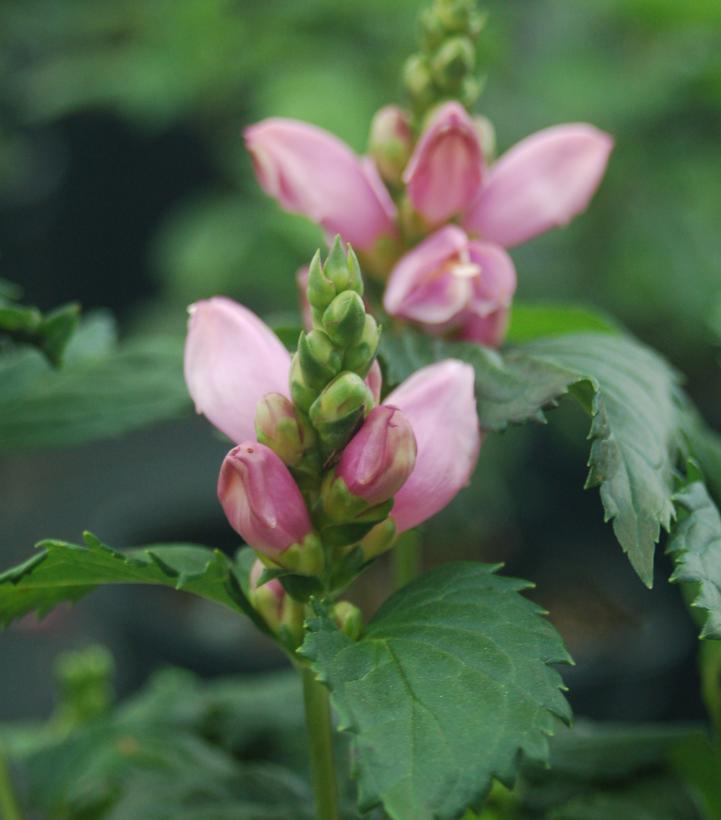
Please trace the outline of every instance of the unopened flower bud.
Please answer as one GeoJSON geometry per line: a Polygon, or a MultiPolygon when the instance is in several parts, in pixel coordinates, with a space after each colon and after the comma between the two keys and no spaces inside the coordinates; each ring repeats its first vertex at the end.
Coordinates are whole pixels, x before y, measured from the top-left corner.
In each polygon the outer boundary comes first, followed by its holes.
{"type": "Polygon", "coordinates": [[[414,467],[417,449],[415,436],[409,422],[396,407],[381,405],[372,410],[359,431],[346,446],[333,476],[323,484],[323,506],[330,518],[337,520],[342,520],[357,513],[359,509],[376,506],[392,498],[408,479],[414,467]]]}
{"type": "Polygon", "coordinates": [[[316,251],[312,259],[308,269],[307,288],[307,298],[312,308],[318,311],[319,316],[330,303],[336,295],[336,288],[332,281],[325,274],[321,261],[320,251],[316,251]]]}
{"type": "Polygon", "coordinates": [[[292,402],[284,396],[278,393],[269,393],[264,396],[259,403],[256,410],[255,425],[258,441],[273,450],[287,466],[292,466],[298,463],[302,457],[304,450],[303,431],[298,421],[292,402]]]}
{"type": "Polygon", "coordinates": [[[395,541],[397,533],[397,529],[393,518],[386,518],[371,529],[360,542],[360,546],[363,556],[366,561],[370,560],[385,552],[392,547],[395,541]]]}
{"type": "Polygon", "coordinates": [[[485,16],[477,11],[476,0],[436,0],[434,8],[440,23],[448,33],[465,33],[472,37],[476,37],[480,32],[485,21],[485,16]]]}
{"type": "Polygon", "coordinates": [[[484,159],[488,163],[495,157],[496,151],[496,137],[495,128],[490,119],[482,115],[477,115],[473,117],[473,123],[480,142],[484,159]]]}
{"type": "Polygon", "coordinates": [[[467,36],[457,36],[447,39],[433,57],[431,66],[434,79],[443,89],[457,88],[466,76],[473,71],[475,63],[475,51],[473,43],[467,36]]]}
{"type": "Polygon", "coordinates": [[[366,314],[363,331],[359,341],[346,351],[343,362],[344,369],[354,372],[361,376],[365,376],[374,362],[380,339],[380,329],[375,320],[370,314],[366,314]]]}
{"type": "Polygon", "coordinates": [[[335,294],[347,290],[352,290],[362,296],[363,292],[363,282],[359,263],[355,253],[349,245],[346,251],[340,236],[336,235],[330,251],[323,266],[324,275],[331,281],[335,288],[335,294]]]}
{"type": "Polygon", "coordinates": [[[303,326],[306,331],[312,330],[313,326],[313,310],[308,299],[309,266],[302,266],[296,273],[296,281],[298,289],[298,296],[301,313],[303,321],[303,326]]]}
{"type": "Polygon", "coordinates": [[[335,348],[331,340],[325,332],[316,329],[308,333],[302,333],[298,345],[298,357],[305,382],[311,388],[320,390],[340,371],[342,363],[341,356],[335,348]]]}
{"type": "Polygon", "coordinates": [[[259,612],[270,628],[275,632],[279,630],[283,614],[283,604],[286,593],[279,579],[272,579],[259,586],[260,579],[265,569],[264,564],[257,558],[251,569],[249,579],[249,599],[254,609],[259,612]]]}
{"type": "Polygon", "coordinates": [[[322,315],[322,324],[329,338],[336,346],[346,348],[359,342],[364,331],[366,315],[365,306],[362,299],[355,291],[346,290],[337,295],[322,315]]]}
{"type": "Polygon", "coordinates": [[[303,411],[307,413],[316,398],[317,394],[307,383],[304,377],[297,352],[291,360],[290,377],[290,389],[292,399],[295,405],[303,411]]]}
{"type": "Polygon", "coordinates": [[[383,378],[381,369],[377,359],[374,360],[365,378],[365,381],[371,392],[376,403],[379,404],[382,390],[383,378]]]}
{"type": "Polygon", "coordinates": [[[436,93],[430,66],[427,59],[423,55],[415,54],[408,58],[403,69],[404,85],[417,106],[424,107],[432,103],[436,93]]]}
{"type": "Polygon", "coordinates": [[[364,417],[373,406],[373,397],[368,387],[360,376],[355,373],[344,371],[327,385],[310,408],[309,414],[312,423],[325,447],[330,451],[339,449],[344,446],[364,417]]]}
{"type": "Polygon", "coordinates": [[[355,641],[359,638],[363,625],[363,618],[360,609],[349,601],[340,601],[333,606],[333,616],[339,629],[351,639],[355,641]]]}
{"type": "Polygon", "coordinates": [[[256,442],[245,442],[232,449],[227,455],[222,465],[218,482],[218,496],[230,524],[250,546],[280,565],[303,574],[316,574],[322,569],[323,561],[322,549],[313,531],[311,521],[303,497],[287,467],[271,449],[256,442]]]}
{"type": "Polygon", "coordinates": [[[369,140],[369,150],[382,177],[388,182],[394,185],[400,185],[402,172],[411,154],[413,145],[413,136],[409,120],[408,114],[397,106],[389,105],[381,108],[375,115],[371,124],[369,140]]]}

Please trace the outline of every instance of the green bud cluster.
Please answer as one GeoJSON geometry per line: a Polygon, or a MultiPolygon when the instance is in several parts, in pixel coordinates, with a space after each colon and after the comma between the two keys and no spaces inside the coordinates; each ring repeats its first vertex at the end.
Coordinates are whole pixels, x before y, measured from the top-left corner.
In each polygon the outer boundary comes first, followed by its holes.
{"type": "Polygon", "coordinates": [[[352,248],[345,249],[340,237],[336,238],[325,262],[321,261],[320,252],[316,253],[309,267],[307,294],[313,321],[313,328],[302,333],[291,366],[291,395],[296,408],[307,417],[319,440],[324,458],[343,448],[374,404],[373,396],[364,380],[375,358],[381,330],[371,315],[367,313],[363,299],[363,283],[359,263],[352,248]]]}
{"type": "Polygon", "coordinates": [[[485,17],[477,9],[475,0],[434,0],[433,5],[423,12],[420,20],[422,33],[419,51],[409,57],[404,68],[404,85],[409,95],[414,113],[419,120],[434,106],[446,99],[458,99],[465,107],[471,109],[483,88],[476,71],[476,42],[485,22],[485,17]]]}

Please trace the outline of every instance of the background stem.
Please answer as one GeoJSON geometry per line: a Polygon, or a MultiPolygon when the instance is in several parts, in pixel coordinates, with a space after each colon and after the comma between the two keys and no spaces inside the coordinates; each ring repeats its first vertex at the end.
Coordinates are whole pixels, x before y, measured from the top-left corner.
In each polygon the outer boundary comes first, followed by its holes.
{"type": "Polygon", "coordinates": [[[303,667],[302,672],[305,712],[310,754],[313,786],[315,795],[317,816],[318,820],[339,820],[338,802],[333,745],[333,730],[327,689],[316,680],[312,671],[307,667],[303,667]]]}
{"type": "Polygon", "coordinates": [[[0,747],[0,815],[3,820],[22,820],[20,809],[13,787],[5,757],[3,753],[2,747],[0,747]]]}
{"type": "Polygon", "coordinates": [[[420,574],[422,558],[421,549],[421,540],[417,531],[410,531],[403,534],[392,549],[392,573],[394,590],[398,590],[413,580],[420,574]]]}

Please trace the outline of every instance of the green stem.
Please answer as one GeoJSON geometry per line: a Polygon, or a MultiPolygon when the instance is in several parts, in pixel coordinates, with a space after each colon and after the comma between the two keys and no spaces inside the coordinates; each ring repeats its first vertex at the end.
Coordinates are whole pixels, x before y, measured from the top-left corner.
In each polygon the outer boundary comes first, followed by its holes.
{"type": "Polygon", "coordinates": [[[19,804],[16,797],[2,748],[0,748],[0,814],[4,820],[22,820],[19,804]]]}
{"type": "Polygon", "coordinates": [[[338,820],[339,816],[333,745],[333,730],[327,690],[315,677],[311,669],[303,666],[302,674],[306,722],[308,736],[313,786],[315,795],[317,816],[318,820],[338,820]]]}
{"type": "Polygon", "coordinates": [[[421,550],[421,540],[419,534],[415,531],[410,531],[402,534],[392,551],[392,566],[393,586],[394,590],[398,590],[413,580],[420,574],[422,557],[421,550]]]}

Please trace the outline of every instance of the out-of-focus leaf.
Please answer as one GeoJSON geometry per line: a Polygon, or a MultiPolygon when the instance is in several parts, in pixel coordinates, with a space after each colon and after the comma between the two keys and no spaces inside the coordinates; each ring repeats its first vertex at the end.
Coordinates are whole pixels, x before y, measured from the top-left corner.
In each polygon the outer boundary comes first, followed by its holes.
{"type": "Polygon", "coordinates": [[[537,338],[558,336],[570,333],[593,332],[616,334],[620,332],[618,325],[612,318],[585,307],[570,305],[543,303],[514,303],[511,312],[511,320],[507,337],[508,343],[519,343],[531,341],[537,338]]]}
{"type": "Polygon", "coordinates": [[[538,607],[519,594],[529,583],[496,575],[497,567],[471,563],[450,563],[429,572],[394,594],[373,618],[357,643],[342,633],[321,606],[308,624],[309,632],[301,650],[329,690],[343,728],[352,734],[353,756],[357,763],[361,812],[381,803],[393,820],[450,820],[458,817],[468,808],[481,806],[494,776],[506,784],[513,783],[521,755],[537,761],[545,760],[557,717],[567,720],[571,714],[561,691],[561,677],[548,665],[569,660],[560,638],[538,607]]]}
{"type": "Polygon", "coordinates": [[[0,340],[5,337],[16,343],[29,345],[38,349],[55,368],[62,364],[65,349],[78,326],[80,310],[76,303],[60,307],[44,315],[36,308],[0,300],[0,340]]]}
{"type": "Polygon", "coordinates": [[[675,497],[678,521],[668,542],[667,549],[676,566],[670,581],[693,584],[696,591],[690,605],[702,609],[705,614],[701,638],[721,639],[721,514],[711,498],[698,468],[691,462],[688,466],[687,473],[675,497]]]}

